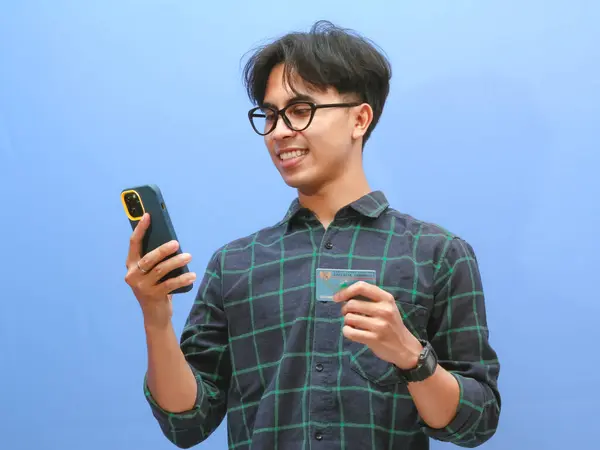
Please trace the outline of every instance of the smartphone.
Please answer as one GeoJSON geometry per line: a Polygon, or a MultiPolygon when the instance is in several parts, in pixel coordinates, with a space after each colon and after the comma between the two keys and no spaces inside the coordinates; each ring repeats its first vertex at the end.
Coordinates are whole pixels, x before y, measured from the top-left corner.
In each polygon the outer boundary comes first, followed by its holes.
{"type": "MultiPolygon", "coordinates": [[[[149,213],[150,217],[150,224],[146,232],[142,242],[142,256],[168,242],[172,240],[178,240],[162,194],[158,186],[152,184],[124,189],[121,193],[121,200],[132,229],[134,230],[145,213],[149,213]]],[[[165,275],[159,282],[190,272],[187,265],[177,268],[165,275]]],[[[189,292],[193,287],[193,283],[176,289],[170,293],[175,294],[189,292]]],[[[180,244],[177,251],[172,254],[167,256],[163,261],[183,252],[180,244]]]]}

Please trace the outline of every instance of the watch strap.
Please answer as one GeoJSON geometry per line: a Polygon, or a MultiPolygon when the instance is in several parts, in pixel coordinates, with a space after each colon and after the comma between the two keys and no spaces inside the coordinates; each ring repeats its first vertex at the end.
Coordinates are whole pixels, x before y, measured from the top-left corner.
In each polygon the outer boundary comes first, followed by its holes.
{"type": "Polygon", "coordinates": [[[400,377],[406,382],[416,382],[425,380],[434,373],[438,363],[437,356],[431,344],[427,341],[419,339],[420,342],[423,347],[418,359],[417,366],[414,368],[406,370],[398,369],[400,377]]]}

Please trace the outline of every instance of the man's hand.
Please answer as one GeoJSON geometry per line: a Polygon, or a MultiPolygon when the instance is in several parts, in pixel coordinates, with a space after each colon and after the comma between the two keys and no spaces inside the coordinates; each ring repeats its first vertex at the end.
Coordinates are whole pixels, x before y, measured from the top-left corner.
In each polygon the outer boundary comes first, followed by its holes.
{"type": "Polygon", "coordinates": [[[413,368],[417,366],[419,355],[423,347],[417,338],[408,330],[403,321],[393,296],[389,293],[374,285],[360,281],[336,293],[334,301],[340,303],[346,302],[342,307],[342,313],[344,317],[343,333],[345,337],[359,343],[365,344],[380,358],[404,370],[413,368]],[[372,301],[354,299],[358,296],[364,296],[372,301]]]}
{"type": "Polygon", "coordinates": [[[177,241],[167,242],[141,258],[142,240],[150,222],[150,216],[146,213],[136,227],[131,235],[128,256],[126,261],[127,273],[125,277],[126,283],[130,286],[142,309],[145,325],[152,327],[164,327],[170,324],[172,313],[171,297],[168,293],[176,289],[191,284],[196,278],[196,274],[191,272],[160,282],[163,277],[172,270],[185,265],[191,260],[191,255],[186,252],[163,261],[168,256],[177,251],[179,245],[177,241]]]}

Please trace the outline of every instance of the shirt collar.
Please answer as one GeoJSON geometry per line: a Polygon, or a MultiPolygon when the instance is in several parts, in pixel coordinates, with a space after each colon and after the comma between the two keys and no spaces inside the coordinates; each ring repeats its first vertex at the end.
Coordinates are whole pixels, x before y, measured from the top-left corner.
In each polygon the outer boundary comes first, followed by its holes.
{"type": "MultiPolygon", "coordinates": [[[[373,218],[377,218],[389,207],[389,203],[386,197],[382,191],[373,191],[369,193],[351,203],[342,209],[351,209],[366,217],[373,218]]],[[[303,214],[310,214],[309,210],[301,205],[298,198],[295,198],[291,203],[284,217],[280,222],[280,224],[288,223],[295,218],[303,214]]]]}

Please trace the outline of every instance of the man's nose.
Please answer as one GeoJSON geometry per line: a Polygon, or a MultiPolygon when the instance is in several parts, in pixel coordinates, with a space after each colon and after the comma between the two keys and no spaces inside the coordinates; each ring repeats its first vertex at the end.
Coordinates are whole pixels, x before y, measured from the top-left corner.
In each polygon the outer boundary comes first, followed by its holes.
{"type": "Polygon", "coordinates": [[[289,128],[285,122],[282,117],[279,117],[274,130],[272,131],[273,139],[283,139],[294,135],[296,132],[289,128]]]}

